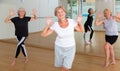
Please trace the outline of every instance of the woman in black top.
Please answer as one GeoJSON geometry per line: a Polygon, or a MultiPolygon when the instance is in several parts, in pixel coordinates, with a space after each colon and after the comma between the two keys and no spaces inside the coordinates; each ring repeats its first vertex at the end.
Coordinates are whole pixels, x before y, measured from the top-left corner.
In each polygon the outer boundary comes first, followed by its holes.
{"type": "Polygon", "coordinates": [[[84,25],[85,32],[84,35],[84,40],[85,44],[90,44],[91,42],[91,38],[92,40],[93,34],[94,32],[92,28],[93,16],[94,12],[92,8],[89,8],[88,11],[89,14],[88,15],[87,20],[84,25]],[[87,42],[86,37],[86,33],[89,31],[91,31],[90,36],[89,42],[87,42]]]}
{"type": "Polygon", "coordinates": [[[26,39],[28,35],[28,23],[29,21],[33,21],[37,19],[36,14],[36,10],[33,10],[33,16],[35,17],[28,17],[26,16],[26,12],[24,8],[19,8],[18,13],[18,17],[16,17],[10,18],[14,15],[14,11],[10,11],[9,14],[9,15],[5,20],[6,23],[12,23],[10,22],[14,23],[15,30],[15,34],[17,38],[18,43],[17,46],[15,58],[12,63],[11,65],[14,66],[16,62],[16,58],[17,59],[21,49],[22,49],[22,52],[25,58],[25,63],[29,62],[28,61],[26,49],[24,43],[24,42],[26,39]]]}

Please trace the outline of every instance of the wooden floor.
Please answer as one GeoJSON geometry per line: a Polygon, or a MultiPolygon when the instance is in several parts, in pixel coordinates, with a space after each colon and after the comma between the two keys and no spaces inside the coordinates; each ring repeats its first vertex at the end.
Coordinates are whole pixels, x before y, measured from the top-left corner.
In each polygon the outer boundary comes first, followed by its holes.
{"type": "MultiPolygon", "coordinates": [[[[0,40],[0,71],[60,71],[60,69],[54,67],[54,43],[56,34],[54,34],[46,38],[42,38],[40,35],[40,32],[31,34],[30,35],[26,41],[26,44],[29,58],[29,62],[26,64],[23,63],[24,59],[22,53],[18,58],[16,66],[12,67],[10,65],[14,57],[15,50],[16,44],[17,44],[16,39],[10,39],[0,40]]],[[[116,65],[111,65],[110,67],[106,68],[103,67],[104,59],[104,51],[103,47],[105,42],[104,39],[104,32],[95,32],[94,34],[93,41],[92,45],[85,46],[83,40],[83,34],[81,33],[74,33],[77,35],[75,35],[77,46],[77,51],[75,59],[71,71],[120,71],[120,48],[119,44],[120,42],[120,38],[118,38],[118,40],[115,44],[115,51],[117,63],[116,65]]],[[[89,33],[88,34],[89,36],[89,33]]]]}

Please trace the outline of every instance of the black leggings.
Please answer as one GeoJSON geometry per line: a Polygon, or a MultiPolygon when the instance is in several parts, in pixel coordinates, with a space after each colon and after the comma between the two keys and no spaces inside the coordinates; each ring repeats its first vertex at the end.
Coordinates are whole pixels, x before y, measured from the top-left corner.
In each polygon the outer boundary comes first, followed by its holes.
{"type": "Polygon", "coordinates": [[[88,25],[84,25],[85,31],[86,34],[88,32],[86,31],[91,31],[90,36],[90,41],[92,39],[94,31],[93,31],[92,27],[88,25]]]}
{"type": "Polygon", "coordinates": [[[17,45],[15,58],[17,58],[20,53],[21,48],[22,50],[22,52],[25,57],[27,56],[26,47],[25,49],[24,41],[25,41],[27,37],[22,36],[24,37],[18,37],[17,35],[18,44],[17,45]]]}

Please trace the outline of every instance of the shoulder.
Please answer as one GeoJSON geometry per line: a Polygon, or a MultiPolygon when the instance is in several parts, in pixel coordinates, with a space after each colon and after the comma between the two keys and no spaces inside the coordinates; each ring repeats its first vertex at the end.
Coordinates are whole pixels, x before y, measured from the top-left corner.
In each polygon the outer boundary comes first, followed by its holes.
{"type": "Polygon", "coordinates": [[[20,17],[14,17],[10,19],[13,23],[14,22],[20,19],[18,18],[20,17]]]}
{"type": "Polygon", "coordinates": [[[67,18],[67,20],[72,21],[73,21],[73,19],[67,18]]]}
{"type": "Polygon", "coordinates": [[[32,17],[26,16],[24,17],[26,18],[30,18],[32,17]]]}
{"type": "Polygon", "coordinates": [[[24,20],[29,21],[31,20],[31,17],[27,16],[26,17],[25,15],[24,20]]]}
{"type": "Polygon", "coordinates": [[[67,19],[69,23],[70,22],[71,24],[71,22],[75,22],[75,20],[69,18],[67,19]]]}
{"type": "Polygon", "coordinates": [[[77,25],[77,21],[76,21],[73,19],[68,19],[68,21],[70,25],[75,27],[77,25]]]}
{"type": "Polygon", "coordinates": [[[58,24],[58,22],[53,22],[55,23],[50,26],[52,27],[56,27],[58,24]]]}
{"type": "Polygon", "coordinates": [[[56,30],[54,29],[58,28],[58,22],[54,22],[54,24],[52,24],[50,28],[53,30],[56,30]]]}
{"type": "Polygon", "coordinates": [[[12,17],[14,18],[10,18],[13,19],[18,19],[20,17],[12,17]]]}
{"type": "Polygon", "coordinates": [[[72,19],[68,19],[68,22],[71,23],[76,23],[76,20],[72,19]]]}
{"type": "Polygon", "coordinates": [[[92,15],[88,14],[88,17],[91,18],[93,17],[93,13],[92,15]]]}

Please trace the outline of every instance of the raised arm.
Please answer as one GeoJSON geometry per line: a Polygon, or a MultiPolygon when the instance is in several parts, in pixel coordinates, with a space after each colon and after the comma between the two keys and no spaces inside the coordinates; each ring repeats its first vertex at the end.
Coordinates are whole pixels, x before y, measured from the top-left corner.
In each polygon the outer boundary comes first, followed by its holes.
{"type": "Polygon", "coordinates": [[[50,26],[54,23],[53,22],[49,16],[46,20],[47,25],[46,26],[42,32],[41,35],[42,37],[46,37],[53,33],[54,32],[51,28],[50,30],[50,26]]]}
{"type": "Polygon", "coordinates": [[[120,23],[120,13],[118,13],[117,16],[114,16],[114,19],[118,22],[120,23]]]}
{"type": "Polygon", "coordinates": [[[95,21],[95,25],[98,26],[104,24],[104,21],[99,19],[96,19],[95,21]]]}
{"type": "Polygon", "coordinates": [[[11,20],[10,20],[13,15],[14,17],[14,10],[12,8],[9,12],[9,14],[5,19],[5,23],[11,23],[11,20]]]}
{"type": "Polygon", "coordinates": [[[95,25],[98,26],[104,24],[104,20],[102,18],[102,14],[100,12],[97,16],[96,20],[95,21],[95,25]]]}
{"type": "Polygon", "coordinates": [[[79,15],[77,18],[77,23],[78,23],[76,27],[75,28],[76,31],[79,32],[84,32],[84,28],[82,24],[82,15],[79,15]]]}
{"type": "Polygon", "coordinates": [[[33,16],[30,21],[35,21],[37,18],[37,11],[38,10],[34,9],[32,11],[33,16]]]}

